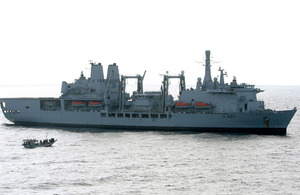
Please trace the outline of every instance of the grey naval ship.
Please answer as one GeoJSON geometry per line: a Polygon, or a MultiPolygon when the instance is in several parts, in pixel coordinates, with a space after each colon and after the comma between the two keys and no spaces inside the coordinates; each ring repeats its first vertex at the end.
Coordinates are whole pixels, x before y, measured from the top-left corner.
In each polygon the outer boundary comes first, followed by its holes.
{"type": "Polygon", "coordinates": [[[163,77],[162,86],[156,91],[143,91],[143,81],[145,74],[132,76],[120,75],[117,64],[108,65],[106,80],[104,77],[102,64],[91,62],[91,75],[87,79],[81,71],[81,76],[72,83],[62,82],[60,98],[0,98],[1,106],[4,116],[13,123],[23,125],[41,125],[93,127],[100,129],[137,130],[158,130],[204,132],[219,132],[285,135],[290,121],[296,112],[296,108],[290,110],[276,111],[265,108],[263,101],[258,101],[256,95],[263,91],[252,85],[244,84],[238,84],[235,76],[231,83],[224,83],[224,77],[227,73],[219,67],[220,77],[212,79],[211,74],[211,68],[210,51],[205,51],[205,74],[204,79],[198,78],[195,88],[186,88],[184,71],[177,75],[170,75],[166,73],[163,77]],[[179,94],[175,101],[169,91],[171,78],[179,80],[179,94]],[[137,79],[137,86],[132,94],[126,93],[126,84],[128,79],[137,79]]]}

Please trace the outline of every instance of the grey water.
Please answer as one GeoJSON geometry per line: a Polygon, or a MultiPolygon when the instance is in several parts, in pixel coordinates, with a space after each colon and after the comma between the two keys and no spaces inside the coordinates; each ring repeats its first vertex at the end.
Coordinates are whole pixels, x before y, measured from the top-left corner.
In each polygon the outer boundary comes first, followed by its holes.
{"type": "MultiPolygon", "coordinates": [[[[298,111],[290,123],[287,136],[276,136],[236,134],[199,133],[152,131],[116,131],[82,128],[41,127],[15,126],[5,119],[2,113],[0,113],[0,194],[299,194],[300,190],[300,112],[298,111]],[[25,149],[22,145],[22,139],[27,138],[43,139],[46,135],[59,140],[51,147],[45,148],[25,149]]],[[[300,108],[300,86],[259,86],[266,91],[257,95],[260,99],[264,99],[266,107],[278,110],[300,108]]],[[[15,88],[1,85],[1,97],[16,97],[16,89],[24,91],[24,96],[30,95],[49,96],[60,90],[56,87],[46,86],[19,87],[15,88]]]]}

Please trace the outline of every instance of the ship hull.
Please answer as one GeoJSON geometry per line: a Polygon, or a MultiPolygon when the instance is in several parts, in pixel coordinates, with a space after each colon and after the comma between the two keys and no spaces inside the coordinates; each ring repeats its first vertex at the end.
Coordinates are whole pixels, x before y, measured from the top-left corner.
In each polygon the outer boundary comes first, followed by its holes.
{"type": "Polygon", "coordinates": [[[136,130],[156,130],[179,131],[208,132],[248,133],[258,134],[285,135],[288,124],[297,110],[273,111],[268,110],[259,112],[237,113],[215,113],[211,114],[189,113],[173,113],[169,112],[165,113],[137,112],[112,112],[89,110],[84,111],[80,110],[67,111],[63,109],[54,111],[40,109],[40,98],[8,98],[0,100],[6,104],[2,106],[2,110],[5,117],[10,121],[16,124],[25,125],[67,126],[74,127],[93,127],[101,129],[136,130]]]}

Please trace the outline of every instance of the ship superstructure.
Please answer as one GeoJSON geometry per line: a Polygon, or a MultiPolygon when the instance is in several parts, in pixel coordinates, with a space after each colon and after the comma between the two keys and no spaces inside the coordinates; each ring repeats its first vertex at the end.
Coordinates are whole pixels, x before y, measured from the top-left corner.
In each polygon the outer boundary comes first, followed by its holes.
{"type": "Polygon", "coordinates": [[[91,126],[99,128],[105,128],[153,130],[184,130],[214,132],[239,132],[265,134],[286,134],[286,129],[296,110],[274,111],[264,108],[264,101],[258,101],[256,95],[263,91],[252,85],[238,84],[235,76],[230,84],[226,83],[224,77],[226,73],[219,67],[220,77],[212,79],[211,74],[211,68],[210,51],[206,51],[205,70],[204,79],[198,78],[195,88],[186,89],[184,71],[177,75],[165,74],[159,91],[144,91],[143,84],[145,74],[132,76],[119,75],[119,70],[116,64],[109,65],[105,80],[102,65],[98,63],[91,63],[91,74],[88,79],[81,73],[80,77],[72,83],[62,82],[61,97],[57,98],[0,98],[2,111],[7,119],[17,124],[61,125],[70,126],[91,126]],[[169,84],[171,79],[179,79],[179,95],[177,101],[169,92],[169,84]],[[137,89],[130,94],[126,92],[126,84],[128,79],[137,79],[137,89]]]}

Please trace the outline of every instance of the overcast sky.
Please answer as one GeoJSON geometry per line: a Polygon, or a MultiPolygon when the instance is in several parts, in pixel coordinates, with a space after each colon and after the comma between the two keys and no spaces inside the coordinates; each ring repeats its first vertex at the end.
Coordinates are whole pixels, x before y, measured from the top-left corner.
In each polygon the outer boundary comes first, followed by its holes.
{"type": "Polygon", "coordinates": [[[70,82],[79,77],[81,70],[89,77],[89,60],[101,62],[104,68],[106,78],[107,65],[115,62],[119,65],[120,73],[125,75],[142,74],[146,70],[145,84],[161,85],[162,78],[158,75],[167,71],[171,74],[178,74],[184,69],[187,84],[195,84],[198,77],[204,77],[204,62],[205,50],[210,50],[214,61],[219,62],[212,64],[212,77],[217,76],[219,65],[228,72],[228,77],[224,81],[231,82],[233,76],[237,77],[238,82],[260,85],[300,85],[299,71],[300,63],[300,1],[284,0],[280,1],[272,0],[253,0],[249,1],[235,0],[209,0],[201,1],[153,0],[149,1],[137,0],[120,0],[98,1],[84,0],[80,1],[72,0],[51,0],[47,1],[39,0],[0,0],[0,64],[1,68],[0,85],[20,84],[24,85],[37,84],[47,84],[60,85],[62,81],[70,82]]]}

